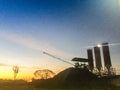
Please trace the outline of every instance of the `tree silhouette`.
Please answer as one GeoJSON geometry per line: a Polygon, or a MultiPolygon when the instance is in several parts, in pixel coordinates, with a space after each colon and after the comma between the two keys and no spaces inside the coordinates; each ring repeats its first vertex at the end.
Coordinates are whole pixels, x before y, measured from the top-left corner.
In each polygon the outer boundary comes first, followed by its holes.
{"type": "Polygon", "coordinates": [[[19,67],[17,66],[13,66],[14,78],[15,81],[17,75],[19,71],[19,67]]]}
{"type": "Polygon", "coordinates": [[[38,70],[34,72],[34,74],[35,78],[40,79],[46,79],[51,78],[56,74],[52,71],[47,69],[42,69],[44,70],[38,70]]]}

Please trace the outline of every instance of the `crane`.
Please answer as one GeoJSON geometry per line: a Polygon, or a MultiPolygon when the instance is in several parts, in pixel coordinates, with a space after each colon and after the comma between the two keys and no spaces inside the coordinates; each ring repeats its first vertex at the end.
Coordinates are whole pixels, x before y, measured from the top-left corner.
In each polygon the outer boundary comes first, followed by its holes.
{"type": "Polygon", "coordinates": [[[62,59],[55,56],[49,53],[45,52],[42,53],[45,54],[56,59],[57,59],[70,65],[75,65],[71,63],[62,59]]]}

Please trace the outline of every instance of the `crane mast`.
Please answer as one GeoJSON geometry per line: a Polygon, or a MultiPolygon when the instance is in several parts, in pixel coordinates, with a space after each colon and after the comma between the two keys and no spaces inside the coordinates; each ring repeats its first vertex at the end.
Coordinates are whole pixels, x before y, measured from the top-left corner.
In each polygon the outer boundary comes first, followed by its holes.
{"type": "Polygon", "coordinates": [[[57,59],[70,65],[75,65],[71,63],[62,59],[55,56],[46,52],[43,52],[43,54],[45,54],[56,59],[57,59]]]}

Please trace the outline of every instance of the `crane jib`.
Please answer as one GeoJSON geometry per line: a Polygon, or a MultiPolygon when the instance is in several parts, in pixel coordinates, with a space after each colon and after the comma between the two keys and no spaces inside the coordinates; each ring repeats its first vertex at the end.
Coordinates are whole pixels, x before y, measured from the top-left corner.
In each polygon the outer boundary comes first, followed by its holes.
{"type": "Polygon", "coordinates": [[[45,54],[54,58],[66,63],[71,65],[75,65],[71,63],[62,59],[55,56],[46,52],[43,52],[43,54],[45,54]]]}

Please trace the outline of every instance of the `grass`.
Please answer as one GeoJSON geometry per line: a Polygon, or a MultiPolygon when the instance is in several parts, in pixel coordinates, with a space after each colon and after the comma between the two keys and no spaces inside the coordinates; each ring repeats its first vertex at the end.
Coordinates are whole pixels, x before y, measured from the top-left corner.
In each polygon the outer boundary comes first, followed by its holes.
{"type": "Polygon", "coordinates": [[[104,88],[100,87],[100,88],[96,86],[92,85],[94,86],[90,88],[91,87],[88,88],[87,86],[83,88],[75,89],[70,89],[72,88],[68,89],[44,89],[39,87],[35,87],[34,84],[25,82],[26,81],[20,80],[15,81],[9,80],[0,80],[0,90],[120,90],[120,86],[118,87],[111,87],[113,88],[109,87],[102,87],[104,88]]]}
{"type": "Polygon", "coordinates": [[[15,85],[10,86],[12,85],[8,85],[2,86],[0,84],[0,90],[120,90],[120,86],[118,89],[118,87],[113,89],[109,88],[105,88],[101,89],[97,88],[98,89],[92,88],[87,88],[87,87],[83,89],[82,88],[78,89],[46,89],[40,88],[36,88],[31,85],[17,85],[13,86],[15,85]]]}

